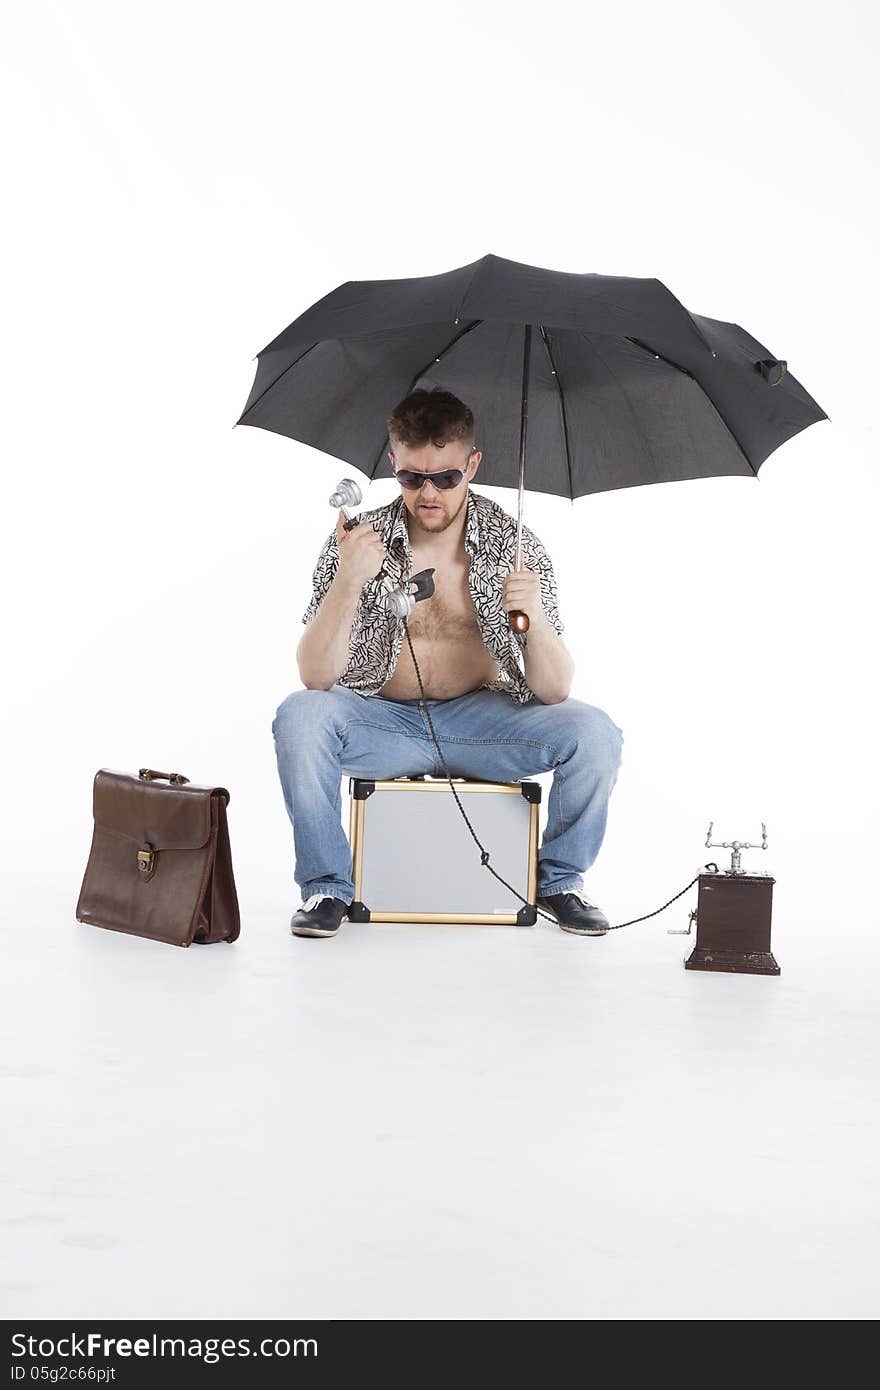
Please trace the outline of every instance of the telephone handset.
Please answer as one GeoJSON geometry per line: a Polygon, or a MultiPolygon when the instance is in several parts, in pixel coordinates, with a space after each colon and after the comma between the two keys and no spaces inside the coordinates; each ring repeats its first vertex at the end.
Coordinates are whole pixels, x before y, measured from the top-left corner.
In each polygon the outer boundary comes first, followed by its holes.
{"type": "Polygon", "coordinates": [[[347,519],[343,528],[348,531],[358,524],[358,518],[352,516],[348,508],[360,505],[363,497],[358,483],[354,479],[343,478],[329,498],[330,505],[338,510],[342,510],[347,519]]]}
{"type": "MultiPolygon", "coordinates": [[[[429,568],[418,573],[403,585],[389,592],[384,598],[384,606],[397,617],[404,618],[410,613],[415,603],[431,596],[435,590],[433,578],[434,568],[429,568]]],[[[355,480],[347,478],[341,480],[329,499],[330,506],[342,511],[347,518],[342,529],[349,531],[359,524],[360,518],[351,514],[349,508],[360,505],[362,498],[361,489],[355,480]]]]}

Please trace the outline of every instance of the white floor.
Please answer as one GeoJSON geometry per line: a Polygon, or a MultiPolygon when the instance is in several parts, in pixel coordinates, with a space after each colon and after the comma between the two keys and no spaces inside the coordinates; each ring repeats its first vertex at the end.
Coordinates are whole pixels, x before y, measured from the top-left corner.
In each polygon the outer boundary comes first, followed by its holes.
{"type": "Polygon", "coordinates": [[[77,924],[59,903],[55,917],[11,921],[3,939],[2,1307],[5,1317],[213,1317],[703,1319],[876,1318],[877,1171],[877,936],[865,931],[856,943],[817,919],[807,931],[783,920],[773,941],[784,973],[777,979],[687,973],[681,964],[689,939],[665,934],[687,916],[680,909],[599,940],[582,940],[552,928],[344,925],[337,940],[303,941],[288,935],[286,903],[276,916],[247,917],[239,943],[183,951],[77,924]]]}

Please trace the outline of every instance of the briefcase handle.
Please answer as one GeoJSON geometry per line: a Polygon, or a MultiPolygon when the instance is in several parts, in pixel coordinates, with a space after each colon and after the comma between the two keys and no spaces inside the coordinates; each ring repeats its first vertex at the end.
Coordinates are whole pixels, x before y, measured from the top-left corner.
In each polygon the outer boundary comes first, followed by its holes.
{"type": "Polygon", "coordinates": [[[167,773],[148,768],[139,768],[139,778],[147,781],[154,780],[166,780],[171,783],[180,784],[186,784],[191,780],[180,774],[175,772],[167,773]]]}

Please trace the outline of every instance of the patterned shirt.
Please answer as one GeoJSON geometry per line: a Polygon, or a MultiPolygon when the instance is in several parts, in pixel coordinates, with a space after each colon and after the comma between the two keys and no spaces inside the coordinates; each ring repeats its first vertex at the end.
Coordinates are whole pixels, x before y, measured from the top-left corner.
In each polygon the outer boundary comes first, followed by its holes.
{"type": "MultiPolygon", "coordinates": [[[[526,683],[521,653],[527,645],[527,634],[513,633],[502,605],[502,581],[516,566],[516,522],[498,504],[469,487],[464,538],[465,548],[469,556],[469,586],[479,630],[488,652],[499,664],[499,678],[478,687],[507,694],[516,703],[526,703],[535,696],[526,683]]],[[[403,622],[383,607],[384,594],[412,578],[413,559],[402,495],[389,504],[359,513],[359,524],[373,523],[389,555],[380,573],[364,584],[352,625],[348,663],[337,682],[366,697],[378,694],[395,670],[404,640],[403,622]]],[[[545,616],[560,636],[565,632],[557,609],[557,588],[552,563],[538,537],[526,525],[522,526],[523,567],[539,572],[542,604],[545,616]]],[[[340,561],[335,527],[322,546],[312,578],[313,595],[301,621],[307,625],[315,615],[335,576],[340,561]]]]}

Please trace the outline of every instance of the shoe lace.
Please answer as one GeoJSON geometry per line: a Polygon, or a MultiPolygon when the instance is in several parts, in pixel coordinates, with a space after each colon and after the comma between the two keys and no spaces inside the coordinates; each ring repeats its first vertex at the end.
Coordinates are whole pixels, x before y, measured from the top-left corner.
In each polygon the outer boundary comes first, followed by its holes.
{"type": "Polygon", "coordinates": [[[323,900],[330,900],[333,895],[321,894],[316,894],[309,897],[306,901],[302,903],[299,911],[309,911],[316,907],[323,900]]]}
{"type": "Polygon", "coordinates": [[[571,890],[573,895],[586,907],[594,907],[595,905],[586,897],[582,891],[576,890],[571,890]]]}

